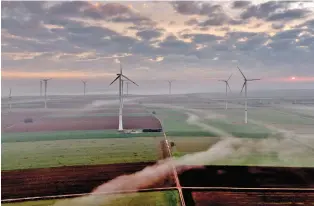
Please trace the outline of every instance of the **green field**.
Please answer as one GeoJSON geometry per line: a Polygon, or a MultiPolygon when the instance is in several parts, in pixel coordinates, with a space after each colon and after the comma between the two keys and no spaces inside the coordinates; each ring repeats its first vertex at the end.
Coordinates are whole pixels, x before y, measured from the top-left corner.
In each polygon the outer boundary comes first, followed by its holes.
{"type": "Polygon", "coordinates": [[[20,142],[16,143],[10,142],[6,143],[2,143],[2,170],[8,170],[34,168],[40,168],[64,166],[79,165],[107,164],[118,163],[137,162],[154,161],[158,159],[160,138],[152,137],[136,137],[132,138],[120,138],[98,139],[74,140],[34,141],[36,142],[20,142]]]}
{"type": "MultiPolygon", "coordinates": [[[[138,193],[118,195],[108,195],[105,197],[109,197],[109,201],[107,201],[103,204],[97,204],[97,206],[124,206],[128,205],[129,206],[148,205],[165,206],[165,205],[170,206],[179,206],[180,204],[179,196],[177,191],[163,191],[161,192],[152,192],[138,193]]],[[[1,204],[7,206],[51,206],[55,204],[58,206],[70,206],[75,205],[79,206],[88,205],[93,205],[90,203],[84,204],[79,198],[75,198],[75,199],[53,200],[29,201],[26,202],[12,203],[1,204]]]]}
{"type": "MultiPolygon", "coordinates": [[[[243,138],[239,138],[242,142],[237,151],[230,156],[211,162],[206,162],[206,155],[200,163],[196,158],[196,162],[206,165],[233,165],[262,166],[275,166],[298,167],[314,167],[313,150],[304,145],[289,139],[285,139],[267,138],[263,139],[243,138]]],[[[168,137],[168,141],[172,141],[176,144],[172,149],[173,155],[177,157],[198,152],[205,151],[214,146],[219,140],[223,140],[222,138],[212,137],[195,137],[191,138],[175,137],[168,137]]],[[[308,140],[308,143],[313,144],[314,140],[308,140]]],[[[228,149],[227,147],[222,149],[228,149]]]]}

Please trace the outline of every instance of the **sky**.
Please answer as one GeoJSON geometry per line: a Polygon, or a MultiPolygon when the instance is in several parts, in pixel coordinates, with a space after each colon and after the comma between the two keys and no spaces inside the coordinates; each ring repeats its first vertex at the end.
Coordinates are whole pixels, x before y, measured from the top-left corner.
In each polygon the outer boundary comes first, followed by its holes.
{"type": "Polygon", "coordinates": [[[237,65],[248,78],[262,78],[262,80],[250,83],[249,89],[294,89],[305,88],[314,89],[314,2],[265,1],[258,0],[254,1],[156,1],[152,2],[138,1],[130,2],[98,1],[35,1],[31,2],[17,1],[1,1],[1,74],[2,96],[6,95],[11,87],[13,95],[39,94],[39,78],[53,78],[48,84],[48,94],[79,94],[83,92],[82,79],[87,81],[87,93],[103,92],[108,93],[117,93],[117,84],[109,87],[110,82],[115,78],[121,64],[126,75],[141,86],[130,85],[130,92],[147,94],[168,93],[168,80],[173,80],[173,93],[224,91],[224,85],[217,79],[226,79],[233,73],[230,83],[233,91],[241,90],[243,78],[237,69],[237,65]]]}

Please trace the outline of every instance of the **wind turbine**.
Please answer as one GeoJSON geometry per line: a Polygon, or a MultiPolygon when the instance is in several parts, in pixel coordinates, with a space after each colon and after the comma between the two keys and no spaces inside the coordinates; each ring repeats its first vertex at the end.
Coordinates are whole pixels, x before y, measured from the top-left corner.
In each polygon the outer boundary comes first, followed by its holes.
{"type": "Polygon", "coordinates": [[[237,67],[242,75],[244,79],[244,83],[241,90],[241,95],[244,88],[245,86],[245,124],[249,123],[248,122],[247,117],[247,82],[249,81],[253,81],[262,80],[260,79],[248,79],[244,76],[243,72],[238,68],[240,67],[237,67]]]}
{"type": "Polygon", "coordinates": [[[9,100],[9,108],[11,112],[12,104],[11,106],[12,95],[11,97],[12,91],[10,87],[9,92],[9,98],[8,96],[9,100]]]}
{"type": "Polygon", "coordinates": [[[86,89],[86,85],[87,81],[81,80],[84,86],[84,95],[85,97],[86,89]]]}
{"type": "Polygon", "coordinates": [[[231,92],[231,89],[228,82],[230,79],[232,75],[232,73],[229,78],[226,80],[219,80],[217,81],[225,82],[226,86],[226,93],[225,108],[227,111],[228,107],[228,99],[227,101],[228,93],[228,87],[231,92]]]}
{"type": "Polygon", "coordinates": [[[120,101],[119,110],[119,125],[118,129],[119,131],[123,131],[122,113],[123,103],[122,95],[123,91],[123,79],[121,78],[124,78],[136,85],[138,86],[140,86],[135,83],[135,82],[131,80],[122,73],[122,66],[120,62],[120,73],[118,73],[116,78],[112,81],[110,85],[112,85],[115,81],[119,79],[119,103],[120,101]]]}
{"type": "Polygon", "coordinates": [[[44,81],[45,91],[45,95],[44,93],[45,97],[45,108],[47,108],[47,83],[50,79],[51,81],[51,78],[47,79],[43,79],[42,81],[44,81]]]}
{"type": "Polygon", "coordinates": [[[171,93],[171,89],[173,80],[170,80],[168,81],[169,85],[169,96],[171,93]]]}

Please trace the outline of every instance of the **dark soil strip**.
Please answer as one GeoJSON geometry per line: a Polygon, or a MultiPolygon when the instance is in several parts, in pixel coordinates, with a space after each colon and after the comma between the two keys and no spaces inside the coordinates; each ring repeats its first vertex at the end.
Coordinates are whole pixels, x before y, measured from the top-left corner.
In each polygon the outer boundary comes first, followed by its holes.
{"type": "Polygon", "coordinates": [[[314,188],[314,168],[301,168],[279,167],[264,167],[242,166],[208,166],[203,169],[195,169],[187,171],[179,175],[180,182],[183,187],[229,187],[252,188],[314,188]]]}
{"type": "Polygon", "coordinates": [[[188,205],[191,206],[206,206],[210,205],[221,206],[231,205],[234,206],[258,206],[263,205],[267,206],[288,205],[309,205],[313,204],[314,200],[314,192],[296,191],[292,192],[288,191],[270,191],[264,190],[266,191],[242,191],[244,192],[238,191],[192,191],[193,197],[195,201],[195,205],[188,205]]]}
{"type": "MultiPolygon", "coordinates": [[[[53,131],[57,131],[80,130],[95,130],[114,129],[118,129],[118,117],[112,116],[107,117],[94,117],[60,118],[43,119],[41,120],[35,121],[32,123],[28,123],[20,122],[11,127],[3,129],[3,132],[30,132],[53,131]]],[[[124,116],[123,121],[124,129],[161,129],[160,123],[155,117],[151,116],[124,116]]]]}
{"type": "MultiPolygon", "coordinates": [[[[98,186],[121,175],[134,173],[143,169],[147,166],[155,164],[155,162],[150,162],[146,163],[133,163],[117,164],[105,165],[83,166],[74,166],[53,168],[35,169],[8,171],[2,171],[1,179],[2,183],[2,199],[7,199],[31,197],[42,196],[62,195],[71,194],[88,193],[98,186]]],[[[169,187],[163,183],[155,186],[154,187],[169,187]]]]}

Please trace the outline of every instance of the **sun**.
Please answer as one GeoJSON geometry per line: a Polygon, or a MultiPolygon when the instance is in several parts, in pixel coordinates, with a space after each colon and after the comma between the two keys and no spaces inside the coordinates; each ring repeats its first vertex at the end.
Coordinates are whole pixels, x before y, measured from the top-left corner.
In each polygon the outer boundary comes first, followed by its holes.
{"type": "Polygon", "coordinates": [[[297,78],[293,76],[292,78],[291,76],[291,80],[295,80],[297,78]]]}

